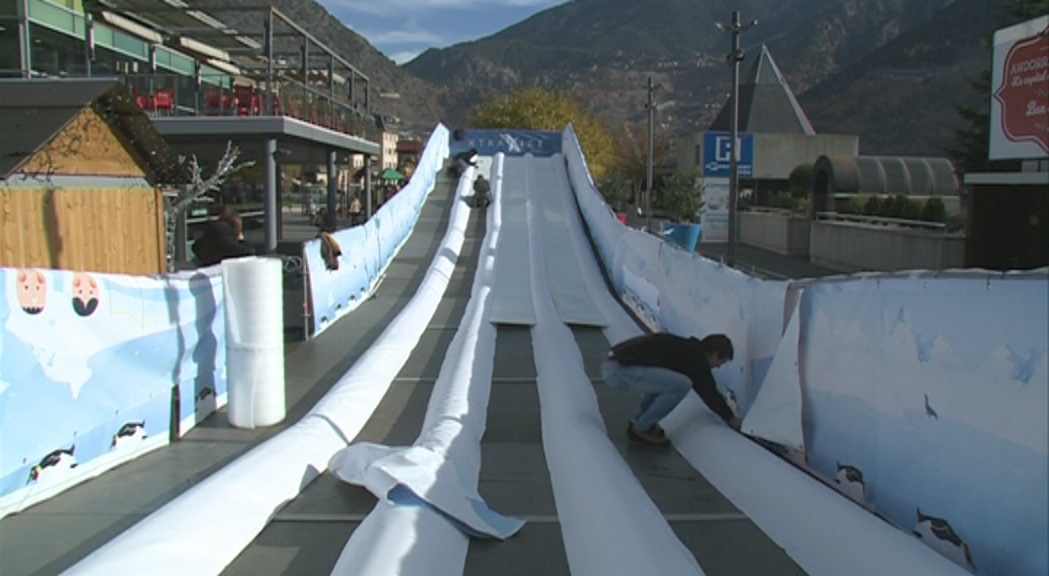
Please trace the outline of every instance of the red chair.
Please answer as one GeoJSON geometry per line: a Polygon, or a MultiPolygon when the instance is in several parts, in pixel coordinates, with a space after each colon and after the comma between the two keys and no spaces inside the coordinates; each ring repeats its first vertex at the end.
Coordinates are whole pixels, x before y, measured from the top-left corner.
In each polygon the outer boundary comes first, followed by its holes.
{"type": "Polygon", "coordinates": [[[152,101],[152,110],[158,114],[170,115],[174,111],[175,105],[175,93],[173,88],[163,88],[154,90],[152,101]]]}
{"type": "Polygon", "coordinates": [[[209,86],[205,86],[204,90],[205,102],[205,115],[222,115],[233,112],[233,97],[229,94],[224,92],[221,87],[209,86]]]}
{"type": "Polygon", "coordinates": [[[237,85],[233,86],[237,116],[251,116],[258,115],[259,111],[259,100],[253,87],[237,85]]]}
{"type": "MultiPolygon", "coordinates": [[[[260,108],[260,114],[267,115],[269,114],[267,103],[268,103],[268,96],[266,92],[260,92],[259,96],[260,108]]],[[[273,115],[282,115],[280,99],[278,95],[274,95],[273,104],[273,115]]]]}
{"type": "Polygon", "coordinates": [[[151,99],[148,95],[138,94],[136,93],[134,96],[137,104],[142,110],[147,111],[151,111],[152,106],[151,99]]]}

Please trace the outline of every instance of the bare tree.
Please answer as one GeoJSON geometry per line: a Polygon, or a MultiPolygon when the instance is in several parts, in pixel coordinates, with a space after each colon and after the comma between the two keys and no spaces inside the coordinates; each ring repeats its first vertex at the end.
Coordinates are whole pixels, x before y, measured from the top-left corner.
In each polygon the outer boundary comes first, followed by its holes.
{"type": "Polygon", "coordinates": [[[195,155],[190,158],[187,165],[185,157],[180,156],[179,163],[186,164],[189,182],[178,189],[165,190],[165,234],[167,249],[167,267],[169,272],[175,272],[176,232],[180,218],[192,204],[210,192],[218,191],[226,180],[240,169],[254,165],[253,161],[237,163],[240,153],[238,148],[227,142],[226,150],[212,174],[205,179],[202,175],[202,170],[195,155]]]}

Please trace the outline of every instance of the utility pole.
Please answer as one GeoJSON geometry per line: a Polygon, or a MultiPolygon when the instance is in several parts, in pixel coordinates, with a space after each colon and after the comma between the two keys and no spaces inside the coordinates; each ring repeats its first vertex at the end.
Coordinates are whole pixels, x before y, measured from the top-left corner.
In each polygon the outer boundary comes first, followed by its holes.
{"type": "Polygon", "coordinates": [[[726,252],[726,264],[734,266],[736,240],[737,240],[736,212],[738,197],[738,151],[739,129],[738,125],[739,117],[739,67],[744,57],[744,53],[740,46],[740,33],[757,24],[757,20],[753,20],[745,26],[741,24],[741,15],[739,11],[732,11],[732,23],[729,27],[718,22],[717,27],[731,33],[732,50],[728,56],[728,60],[732,67],[731,83],[732,85],[731,104],[730,179],[729,185],[728,240],[726,252]]]}
{"type": "Polygon", "coordinates": [[[653,94],[655,87],[651,76],[649,76],[647,83],[647,100],[646,107],[648,111],[648,131],[647,146],[646,179],[645,211],[646,219],[646,228],[651,234],[651,198],[653,190],[653,146],[654,134],[653,130],[655,107],[653,101],[653,94]]]}

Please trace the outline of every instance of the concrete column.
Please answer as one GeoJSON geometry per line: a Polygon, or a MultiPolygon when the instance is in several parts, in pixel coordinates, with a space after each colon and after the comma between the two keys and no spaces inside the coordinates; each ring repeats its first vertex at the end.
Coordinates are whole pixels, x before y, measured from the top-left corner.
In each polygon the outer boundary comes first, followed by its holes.
{"type": "Polygon", "coordinates": [[[336,228],[337,204],[337,170],[336,166],[337,158],[337,154],[335,148],[329,148],[327,152],[327,207],[326,226],[329,231],[334,231],[336,228]]]}
{"type": "Polygon", "coordinates": [[[372,165],[372,159],[371,155],[365,155],[364,160],[365,175],[364,182],[365,206],[365,212],[366,220],[370,220],[373,214],[372,189],[371,173],[372,165]]]}
{"type": "Polygon", "coordinates": [[[177,216],[175,225],[174,236],[175,252],[171,256],[173,260],[173,269],[177,270],[178,265],[188,260],[187,248],[188,240],[187,220],[186,211],[181,211],[177,216]]]}
{"type": "Polygon", "coordinates": [[[264,203],[265,237],[264,253],[270,254],[275,252],[277,244],[277,169],[276,165],[277,141],[275,137],[267,137],[264,142],[263,160],[264,170],[264,203]]]}
{"type": "Polygon", "coordinates": [[[19,0],[16,4],[16,10],[18,21],[19,42],[20,50],[20,59],[21,77],[26,78],[31,77],[32,61],[32,45],[30,34],[28,16],[28,0],[19,0]]]}

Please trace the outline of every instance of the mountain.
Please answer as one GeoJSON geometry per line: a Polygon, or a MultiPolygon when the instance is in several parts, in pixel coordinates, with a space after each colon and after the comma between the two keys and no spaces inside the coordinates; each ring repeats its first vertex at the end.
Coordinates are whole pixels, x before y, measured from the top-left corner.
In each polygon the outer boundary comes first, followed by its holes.
{"type": "Polygon", "coordinates": [[[921,25],[908,30],[852,65],[843,67],[839,73],[805,92],[798,101],[809,114],[817,131],[861,134],[861,153],[874,154],[884,149],[894,154],[945,155],[945,149],[954,146],[954,129],[964,126],[956,110],[959,105],[977,108],[989,106],[990,94],[980,94],[969,83],[991,66],[991,51],[981,46],[981,38],[993,32],[998,17],[994,3],[986,0],[956,0],[921,25]]]}
{"type": "Polygon", "coordinates": [[[741,34],[741,45],[748,56],[756,55],[765,44],[818,132],[860,134],[862,154],[942,155],[953,142],[954,129],[962,124],[954,105],[979,105],[990,96],[977,94],[967,83],[990,63],[990,52],[980,46],[980,38],[995,30],[995,0],[663,0],[575,0],[547,10],[487,38],[442,49],[430,49],[402,68],[446,90],[442,95],[449,123],[463,123],[469,109],[489,96],[520,86],[535,85],[570,91],[615,128],[624,124],[638,129],[646,120],[647,77],[659,83],[654,98],[660,109],[659,129],[675,134],[706,129],[726,101],[730,88],[730,69],[725,63],[732,39],[714,23],[730,21],[733,9],[741,10],[744,24],[756,18],[759,22],[741,34]]]}

